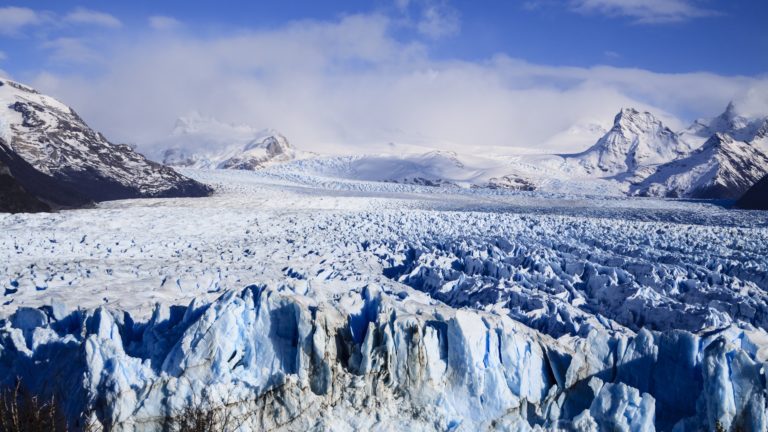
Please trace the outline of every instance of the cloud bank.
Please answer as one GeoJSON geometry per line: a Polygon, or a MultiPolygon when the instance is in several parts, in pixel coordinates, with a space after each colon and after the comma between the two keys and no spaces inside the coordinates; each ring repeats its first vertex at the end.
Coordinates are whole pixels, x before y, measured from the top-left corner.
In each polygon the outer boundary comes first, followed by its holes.
{"type": "MultiPolygon", "coordinates": [[[[482,61],[437,60],[430,55],[430,35],[404,40],[392,36],[394,26],[403,25],[396,18],[376,13],[343,17],[332,21],[300,21],[264,31],[240,31],[208,36],[192,34],[166,20],[156,20],[144,31],[125,39],[106,42],[86,54],[100,53],[97,59],[82,58],[100,65],[88,74],[41,72],[30,77],[32,84],[72,105],[85,119],[115,141],[134,143],[146,147],[170,134],[176,118],[193,110],[224,121],[280,130],[299,148],[321,152],[376,151],[390,142],[423,145],[457,151],[489,147],[561,152],[582,150],[564,143],[545,145],[551,137],[578,123],[609,123],[619,108],[629,106],[651,110],[676,129],[695,117],[720,113],[730,99],[745,99],[752,110],[768,113],[768,78],[722,76],[709,73],[662,74],[645,70],[597,66],[586,68],[537,65],[500,54],[482,61]]],[[[77,45],[61,44],[60,49],[70,48],[77,55],[77,45]]]]}

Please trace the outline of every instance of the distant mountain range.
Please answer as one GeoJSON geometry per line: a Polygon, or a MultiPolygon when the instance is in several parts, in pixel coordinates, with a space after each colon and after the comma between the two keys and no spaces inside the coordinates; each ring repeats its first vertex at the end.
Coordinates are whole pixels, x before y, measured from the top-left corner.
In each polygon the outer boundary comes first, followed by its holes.
{"type": "Polygon", "coordinates": [[[737,199],[768,172],[768,117],[749,118],[738,115],[733,104],[729,104],[724,113],[710,120],[699,120],[687,129],[679,133],[673,132],[648,112],[641,113],[633,109],[624,109],[616,116],[613,128],[593,146],[581,154],[564,156],[567,164],[578,164],[583,170],[582,174],[626,183],[630,195],[726,199],[737,199]]]}
{"type": "Polygon", "coordinates": [[[147,197],[185,197],[206,196],[212,189],[175,172],[173,168],[267,170],[364,181],[386,181],[431,186],[531,190],[601,194],[718,199],[737,199],[768,173],[768,116],[743,116],[732,103],[718,117],[698,120],[681,132],[672,131],[651,113],[629,108],[621,109],[609,130],[596,125],[576,126],[557,136],[560,141],[574,135],[581,143],[591,135],[604,134],[584,152],[569,154],[514,155],[466,154],[445,151],[413,152],[411,148],[392,144],[389,153],[351,156],[325,156],[297,150],[277,131],[227,123],[195,113],[179,119],[169,137],[151,146],[150,161],[127,145],[113,145],[102,135],[90,129],[71,108],[22,84],[2,79],[0,87],[0,211],[43,211],[53,208],[83,206],[95,201],[147,197]]]}
{"type": "Polygon", "coordinates": [[[758,148],[742,141],[737,141],[725,133],[715,133],[703,146],[686,155],[656,167],[652,174],[642,181],[632,186],[633,193],[646,196],[658,196],[727,199],[737,199],[768,172],[768,156],[758,148]]]}
{"type": "Polygon", "coordinates": [[[83,206],[93,202],[118,199],[156,197],[192,197],[208,195],[212,191],[209,187],[181,175],[172,169],[149,160],[126,145],[113,145],[102,135],[94,131],[70,108],[53,98],[41,94],[29,87],[6,79],[0,79],[0,165],[4,178],[4,196],[17,198],[4,200],[2,207],[19,211],[32,211],[50,208],[83,206]]]}
{"type": "Polygon", "coordinates": [[[390,153],[349,156],[320,156],[294,150],[282,135],[272,130],[263,131],[241,125],[231,125],[195,114],[179,120],[171,136],[159,146],[163,149],[157,158],[167,165],[201,168],[262,169],[290,171],[311,175],[369,181],[383,181],[435,186],[502,188],[524,190],[540,189],[549,191],[621,194],[644,196],[720,199],[737,199],[768,172],[768,117],[748,117],[740,115],[732,103],[723,113],[711,119],[699,119],[684,131],[674,132],[651,113],[629,108],[622,109],[614,118],[613,126],[607,131],[597,125],[575,126],[557,137],[561,141],[573,137],[582,143],[589,134],[604,134],[584,152],[571,154],[498,156],[436,151],[415,153],[393,144],[390,153]]]}

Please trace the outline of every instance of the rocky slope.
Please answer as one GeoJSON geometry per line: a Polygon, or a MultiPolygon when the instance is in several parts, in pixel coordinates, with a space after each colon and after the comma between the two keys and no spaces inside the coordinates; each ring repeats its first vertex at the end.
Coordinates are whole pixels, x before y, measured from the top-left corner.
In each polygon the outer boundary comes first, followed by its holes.
{"type": "Polygon", "coordinates": [[[736,206],[745,209],[764,210],[768,210],[768,174],[755,184],[737,201],[736,206]]]}
{"type": "Polygon", "coordinates": [[[25,190],[13,176],[8,168],[0,161],[0,212],[18,213],[23,212],[34,212],[49,211],[50,207],[25,190]]]}
{"type": "Polygon", "coordinates": [[[290,145],[285,137],[279,134],[272,134],[267,137],[250,142],[238,153],[220,163],[219,167],[223,169],[233,169],[254,170],[275,163],[288,161],[295,158],[295,151],[290,145]]]}
{"type": "Polygon", "coordinates": [[[165,197],[204,196],[210,193],[210,188],[179,174],[170,168],[151,162],[126,145],[113,145],[102,135],[90,129],[73,110],[55,99],[41,94],[29,87],[4,79],[0,83],[0,159],[21,185],[30,193],[55,206],[76,206],[95,201],[145,197],[165,197]]]}

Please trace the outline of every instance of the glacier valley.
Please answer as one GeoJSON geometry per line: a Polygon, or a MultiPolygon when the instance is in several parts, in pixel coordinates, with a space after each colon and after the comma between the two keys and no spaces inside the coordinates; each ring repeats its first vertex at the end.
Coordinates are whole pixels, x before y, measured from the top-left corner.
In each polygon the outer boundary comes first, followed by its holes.
{"type": "Polygon", "coordinates": [[[103,202],[95,208],[36,214],[0,214],[0,266],[3,295],[0,310],[0,365],[6,385],[19,378],[37,394],[59,397],[73,429],[89,421],[115,431],[158,431],[159,419],[181,413],[186,406],[224,407],[239,420],[234,430],[436,430],[697,431],[701,430],[764,431],[768,425],[766,365],[768,353],[768,213],[727,209],[708,202],[485,189],[446,188],[322,177],[282,168],[254,171],[185,169],[182,174],[216,189],[212,197],[140,199],[103,202]]]}

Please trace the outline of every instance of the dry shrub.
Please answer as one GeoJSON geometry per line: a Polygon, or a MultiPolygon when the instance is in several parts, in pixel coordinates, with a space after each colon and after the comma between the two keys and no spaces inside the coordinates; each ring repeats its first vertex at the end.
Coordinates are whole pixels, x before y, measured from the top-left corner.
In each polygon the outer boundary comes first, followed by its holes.
{"type": "Polygon", "coordinates": [[[0,391],[0,432],[67,432],[67,423],[59,404],[55,397],[44,399],[27,391],[22,385],[21,380],[17,380],[15,386],[0,391]]]}

